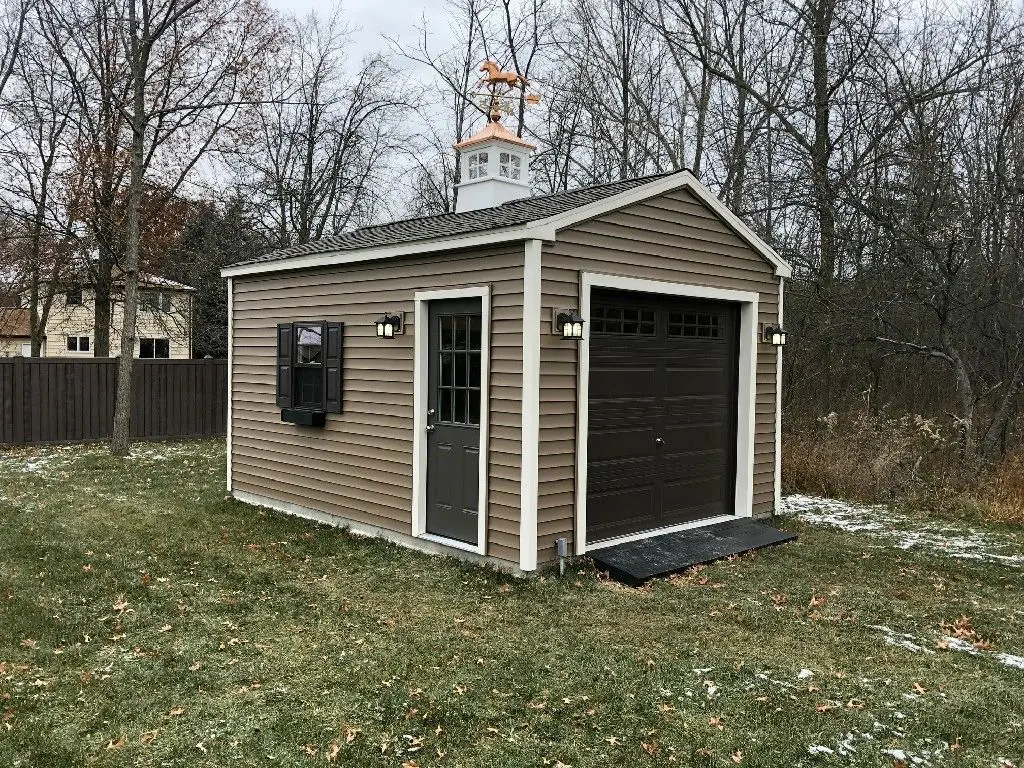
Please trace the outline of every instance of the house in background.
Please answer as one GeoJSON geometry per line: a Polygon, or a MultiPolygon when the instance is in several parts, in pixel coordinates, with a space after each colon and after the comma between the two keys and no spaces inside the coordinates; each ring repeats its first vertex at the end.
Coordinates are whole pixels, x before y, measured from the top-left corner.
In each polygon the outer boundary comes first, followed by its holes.
{"type": "Polygon", "coordinates": [[[0,310],[0,357],[31,356],[30,314],[28,309],[11,306],[2,306],[0,310]]]}
{"type": "Polygon", "coordinates": [[[783,281],[791,267],[687,170],[530,198],[528,179],[532,147],[504,128],[495,114],[485,129],[459,146],[462,166],[457,212],[375,226],[289,248],[227,268],[229,313],[228,488],[236,498],[424,549],[489,562],[512,571],[529,572],[567,552],[581,554],[701,527],[771,516],[779,504],[783,281]]]}
{"type": "MultiPolygon", "coordinates": [[[[192,324],[194,287],[149,274],[140,274],[134,357],[142,358],[187,359],[192,356],[192,324]]],[[[94,353],[95,331],[95,290],[91,284],[85,282],[72,285],[54,295],[44,331],[45,339],[41,353],[42,357],[92,357],[94,353]]],[[[28,308],[0,309],[0,332],[0,356],[31,355],[31,347],[28,329],[28,308]]],[[[120,348],[120,332],[123,321],[123,304],[120,295],[123,283],[115,282],[111,313],[110,348],[112,355],[117,355],[120,348]]]]}

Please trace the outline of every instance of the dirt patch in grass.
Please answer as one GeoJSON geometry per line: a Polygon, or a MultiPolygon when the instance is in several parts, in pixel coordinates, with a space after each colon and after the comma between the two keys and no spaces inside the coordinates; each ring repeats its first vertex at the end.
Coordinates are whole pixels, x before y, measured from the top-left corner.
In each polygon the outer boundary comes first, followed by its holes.
{"type": "Polygon", "coordinates": [[[223,497],[223,444],[210,441],[142,447],[122,462],[90,447],[17,451],[0,456],[0,766],[344,765],[359,766],[722,766],[911,765],[998,766],[1004,758],[1021,766],[1024,740],[1024,672],[998,656],[1022,656],[1022,570],[986,559],[952,559],[925,547],[901,549],[864,532],[788,518],[781,523],[799,533],[798,541],[635,590],[608,585],[584,562],[557,576],[523,580],[448,558],[432,557],[244,505],[223,497]]]}

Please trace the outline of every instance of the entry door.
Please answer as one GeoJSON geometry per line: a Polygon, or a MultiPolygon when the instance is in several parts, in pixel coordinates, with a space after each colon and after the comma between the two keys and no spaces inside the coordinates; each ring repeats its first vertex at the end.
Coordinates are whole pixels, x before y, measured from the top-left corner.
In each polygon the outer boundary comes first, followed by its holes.
{"type": "Polygon", "coordinates": [[[427,499],[426,532],[472,544],[478,544],[479,497],[480,481],[479,473],[481,393],[481,298],[431,301],[429,305],[429,340],[427,446],[427,499]]]}
{"type": "Polygon", "coordinates": [[[734,513],[736,446],[739,309],[737,304],[597,289],[592,294],[590,333],[587,541],[591,542],[734,513]]]}

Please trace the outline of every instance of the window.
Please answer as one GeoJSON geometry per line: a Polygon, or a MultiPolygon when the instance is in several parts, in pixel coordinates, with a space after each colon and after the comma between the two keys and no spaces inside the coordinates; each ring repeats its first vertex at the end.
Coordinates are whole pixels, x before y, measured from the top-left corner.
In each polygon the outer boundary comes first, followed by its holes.
{"type": "Polygon", "coordinates": [[[323,397],[323,330],[321,325],[296,325],[295,330],[296,356],[294,367],[294,407],[305,408],[321,408],[323,397]]]}
{"type": "Polygon", "coordinates": [[[488,152],[481,152],[470,155],[468,162],[468,174],[470,179],[476,179],[488,176],[488,152]]]}
{"type": "Polygon", "coordinates": [[[605,334],[615,334],[641,336],[656,336],[655,313],[654,309],[647,309],[628,307],[607,307],[597,306],[592,311],[591,323],[592,333],[605,334]]]}
{"type": "Polygon", "coordinates": [[[155,312],[160,311],[167,313],[171,311],[171,294],[159,291],[146,290],[139,292],[139,305],[145,309],[155,312]]]}
{"type": "Polygon", "coordinates": [[[695,338],[721,338],[722,329],[721,324],[721,316],[716,314],[700,313],[669,312],[668,321],[668,335],[695,338]]]}
{"type": "Polygon", "coordinates": [[[169,359],[170,355],[169,340],[165,338],[140,338],[139,357],[145,359],[169,359]]]}
{"type": "Polygon", "coordinates": [[[67,336],[67,350],[77,352],[88,352],[90,349],[90,336],[67,336]]]}
{"type": "Polygon", "coordinates": [[[507,152],[501,152],[499,156],[499,176],[516,180],[521,179],[521,159],[519,155],[507,152]]]}
{"type": "Polygon", "coordinates": [[[445,423],[478,425],[480,420],[481,388],[481,320],[479,315],[443,315],[438,318],[440,335],[440,360],[437,398],[440,421],[445,423]]]}
{"type": "Polygon", "coordinates": [[[69,306],[79,306],[83,304],[83,291],[81,286],[75,286],[69,289],[68,289],[65,295],[65,303],[69,306]]]}
{"type": "Polygon", "coordinates": [[[303,321],[278,325],[277,344],[277,405],[283,409],[297,409],[335,413],[341,413],[343,324],[324,321],[303,321]]]}

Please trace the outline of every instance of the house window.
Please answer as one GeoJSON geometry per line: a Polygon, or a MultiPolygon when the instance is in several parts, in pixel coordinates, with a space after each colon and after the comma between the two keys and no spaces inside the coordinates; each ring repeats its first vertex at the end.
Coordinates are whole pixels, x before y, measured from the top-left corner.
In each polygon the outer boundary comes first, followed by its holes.
{"type": "Polygon", "coordinates": [[[480,152],[470,155],[468,162],[468,173],[471,180],[488,176],[488,152],[480,152]]]}
{"type": "Polygon", "coordinates": [[[139,357],[145,359],[169,359],[170,355],[169,340],[165,338],[140,338],[139,357]]]}
{"type": "Polygon", "coordinates": [[[81,286],[75,286],[68,290],[65,295],[65,303],[69,306],[79,306],[83,304],[83,291],[81,286]]]}
{"type": "Polygon", "coordinates": [[[297,409],[341,413],[342,377],[342,354],[343,324],[324,321],[303,322],[279,324],[277,338],[277,405],[283,409],[297,409]]]}
{"type": "Polygon", "coordinates": [[[90,336],[67,336],[67,350],[75,352],[88,352],[90,349],[90,336]]]}
{"type": "Polygon", "coordinates": [[[716,314],[671,312],[668,316],[668,335],[692,338],[721,338],[722,329],[720,316],[716,314]]]}
{"type": "Polygon", "coordinates": [[[169,293],[158,291],[147,290],[139,292],[139,303],[143,308],[154,312],[161,311],[168,314],[171,310],[171,297],[169,293]]]}
{"type": "Polygon", "coordinates": [[[516,180],[521,179],[521,159],[518,155],[507,152],[501,152],[499,156],[499,176],[516,180]]]}
{"type": "Polygon", "coordinates": [[[294,366],[294,407],[305,408],[321,408],[323,400],[323,329],[321,325],[296,325],[295,330],[296,356],[294,366]]]}

